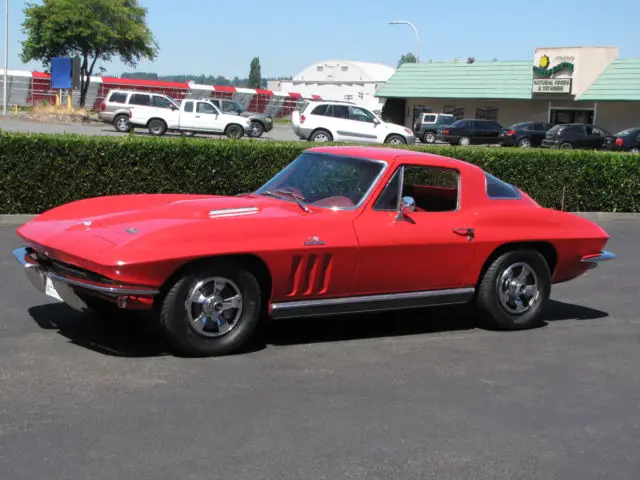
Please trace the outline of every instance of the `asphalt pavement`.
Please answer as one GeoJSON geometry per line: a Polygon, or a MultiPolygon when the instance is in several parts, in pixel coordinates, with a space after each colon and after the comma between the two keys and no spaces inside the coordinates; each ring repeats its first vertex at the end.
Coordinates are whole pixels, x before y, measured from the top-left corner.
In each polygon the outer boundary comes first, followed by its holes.
{"type": "MultiPolygon", "coordinates": [[[[123,136],[127,134],[117,132],[111,125],[105,124],[53,124],[31,121],[27,121],[13,117],[4,118],[0,117],[0,129],[10,132],[38,133],[55,134],[70,133],[84,135],[113,136],[123,136]]],[[[291,125],[276,124],[272,130],[263,134],[260,138],[266,140],[291,141],[296,141],[300,139],[293,133],[291,125]]],[[[148,130],[142,129],[136,129],[136,134],[141,135],[149,136],[148,130]]],[[[226,137],[219,135],[197,135],[203,137],[217,139],[226,137]]],[[[179,134],[170,132],[166,136],[179,136],[179,134]]]]}
{"type": "Polygon", "coordinates": [[[361,317],[276,322],[264,331],[250,352],[224,358],[186,359],[171,355],[151,324],[114,319],[107,321],[79,315],[33,291],[10,251],[19,244],[12,227],[0,227],[0,473],[2,479],[218,479],[491,479],[617,479],[637,479],[640,469],[640,321],[637,312],[640,221],[633,219],[600,222],[612,237],[609,246],[619,258],[574,281],[554,287],[546,326],[529,331],[505,333],[472,328],[463,310],[453,308],[361,317]]]}

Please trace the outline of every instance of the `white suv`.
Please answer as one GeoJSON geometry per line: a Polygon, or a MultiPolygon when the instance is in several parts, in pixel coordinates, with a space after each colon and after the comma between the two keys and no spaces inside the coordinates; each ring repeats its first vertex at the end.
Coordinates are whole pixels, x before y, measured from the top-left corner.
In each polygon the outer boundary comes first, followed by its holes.
{"type": "Polygon", "coordinates": [[[295,134],[301,139],[316,142],[348,141],[355,142],[402,144],[416,144],[416,138],[411,130],[399,125],[384,122],[378,117],[366,108],[345,102],[331,101],[313,101],[303,106],[300,111],[296,110],[292,115],[292,127],[295,134]]]}

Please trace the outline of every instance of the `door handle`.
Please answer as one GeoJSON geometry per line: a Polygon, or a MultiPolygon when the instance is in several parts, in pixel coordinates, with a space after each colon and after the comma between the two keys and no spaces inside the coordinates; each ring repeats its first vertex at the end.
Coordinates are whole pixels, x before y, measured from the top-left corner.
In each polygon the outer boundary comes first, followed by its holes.
{"type": "Polygon", "coordinates": [[[200,118],[200,115],[195,115],[196,118],[200,118]]]}
{"type": "Polygon", "coordinates": [[[468,240],[468,241],[472,241],[475,236],[475,232],[473,228],[470,228],[464,227],[462,228],[456,228],[452,231],[456,234],[462,236],[467,236],[468,240]]]}

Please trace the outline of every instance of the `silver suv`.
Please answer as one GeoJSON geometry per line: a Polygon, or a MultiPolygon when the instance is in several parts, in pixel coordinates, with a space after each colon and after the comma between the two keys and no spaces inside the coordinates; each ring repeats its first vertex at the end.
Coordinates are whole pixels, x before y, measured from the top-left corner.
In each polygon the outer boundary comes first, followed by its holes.
{"type": "Polygon", "coordinates": [[[179,105],[178,101],[168,96],[151,92],[144,92],[133,90],[110,90],[101,105],[99,116],[99,120],[113,125],[116,130],[123,133],[129,132],[132,128],[129,122],[129,107],[134,106],[137,108],[141,107],[160,108],[175,110],[179,109],[179,105]]]}

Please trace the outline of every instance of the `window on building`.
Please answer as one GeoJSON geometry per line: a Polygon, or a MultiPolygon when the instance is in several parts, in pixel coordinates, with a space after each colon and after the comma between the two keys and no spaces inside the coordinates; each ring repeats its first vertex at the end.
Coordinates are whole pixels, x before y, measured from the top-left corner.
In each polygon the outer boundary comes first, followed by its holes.
{"type": "Polygon", "coordinates": [[[498,121],[498,107],[484,106],[476,108],[476,119],[485,120],[498,121]]]}
{"type": "Polygon", "coordinates": [[[445,105],[443,108],[443,112],[441,113],[454,115],[458,120],[464,118],[464,114],[465,110],[464,107],[453,105],[445,105]]]}
{"type": "Polygon", "coordinates": [[[323,66],[317,66],[317,71],[318,71],[320,72],[324,70],[323,66]]]}
{"type": "Polygon", "coordinates": [[[348,71],[348,66],[342,66],[341,69],[341,71],[345,72],[348,71]]]}
{"type": "Polygon", "coordinates": [[[457,210],[459,193],[459,172],[453,169],[427,166],[405,165],[396,171],[396,172],[374,204],[374,210],[393,211],[398,209],[400,199],[405,196],[410,196],[416,201],[416,212],[443,212],[457,210]],[[401,170],[404,178],[400,189],[401,170]]]}

